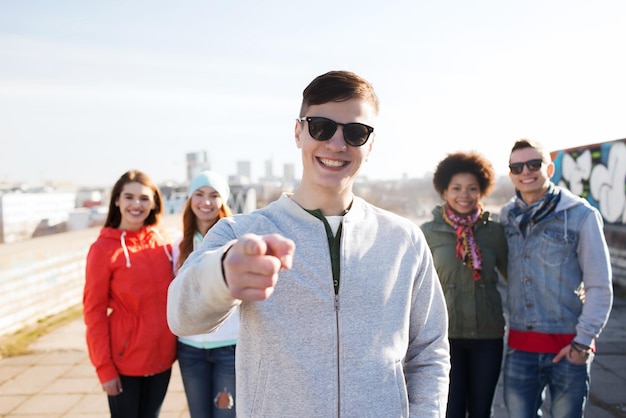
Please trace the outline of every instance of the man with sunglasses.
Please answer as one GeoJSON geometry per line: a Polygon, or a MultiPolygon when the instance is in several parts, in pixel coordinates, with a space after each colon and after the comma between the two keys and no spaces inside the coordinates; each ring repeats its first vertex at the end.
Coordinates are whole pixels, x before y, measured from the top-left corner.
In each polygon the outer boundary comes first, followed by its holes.
{"type": "Polygon", "coordinates": [[[354,181],[372,149],[379,102],[371,84],[352,72],[332,71],[316,78],[304,89],[301,109],[294,128],[296,146],[301,150],[303,173],[301,182],[294,194],[283,194],[278,200],[255,212],[219,222],[208,233],[199,249],[188,258],[169,289],[168,318],[173,332],[182,335],[215,330],[238,305],[241,321],[236,360],[238,417],[444,417],[447,398],[449,365],[446,303],[422,232],[413,222],[373,206],[352,193],[354,181]]]}
{"type": "Polygon", "coordinates": [[[612,305],[612,275],[608,249],[603,232],[603,222],[600,213],[585,200],[550,182],[555,169],[548,152],[539,143],[522,138],[515,143],[510,154],[510,177],[516,189],[516,196],[501,210],[501,221],[504,226],[509,249],[507,299],[509,335],[504,368],[504,398],[510,418],[528,418],[540,416],[547,386],[550,392],[550,416],[556,418],[582,417],[589,391],[591,362],[595,352],[595,341],[606,324],[612,305]]]}

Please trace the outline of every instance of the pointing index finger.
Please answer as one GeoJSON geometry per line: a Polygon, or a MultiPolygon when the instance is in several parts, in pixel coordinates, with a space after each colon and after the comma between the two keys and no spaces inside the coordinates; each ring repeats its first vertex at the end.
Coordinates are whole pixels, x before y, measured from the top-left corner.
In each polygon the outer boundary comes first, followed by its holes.
{"type": "Polygon", "coordinates": [[[271,234],[263,237],[267,248],[266,254],[274,256],[281,261],[281,267],[285,269],[290,269],[292,265],[294,252],[295,252],[295,244],[292,240],[278,234],[271,234]]]}

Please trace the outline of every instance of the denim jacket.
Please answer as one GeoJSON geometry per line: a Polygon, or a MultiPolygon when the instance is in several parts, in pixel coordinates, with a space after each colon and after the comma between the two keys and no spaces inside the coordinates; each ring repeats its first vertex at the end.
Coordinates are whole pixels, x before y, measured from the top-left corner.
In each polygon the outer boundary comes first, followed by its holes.
{"type": "Polygon", "coordinates": [[[507,299],[510,329],[555,334],[576,334],[575,341],[588,345],[599,336],[608,319],[612,304],[612,275],[608,248],[603,232],[603,222],[600,213],[586,201],[565,189],[561,189],[561,198],[555,210],[528,231],[526,238],[520,232],[518,222],[510,212],[515,203],[516,196],[504,206],[501,213],[501,221],[504,226],[508,244],[508,274],[507,299]],[[580,284],[584,284],[585,302],[581,302],[578,292],[580,284]]]}

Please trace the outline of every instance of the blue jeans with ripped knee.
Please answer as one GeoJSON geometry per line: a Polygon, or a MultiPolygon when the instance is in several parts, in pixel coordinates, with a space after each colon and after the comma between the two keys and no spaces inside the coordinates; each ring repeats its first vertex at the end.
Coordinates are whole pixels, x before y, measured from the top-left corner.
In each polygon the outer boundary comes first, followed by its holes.
{"type": "Polygon", "coordinates": [[[184,388],[188,403],[191,418],[235,418],[235,345],[208,349],[202,349],[191,346],[178,341],[178,359],[184,388]]]}

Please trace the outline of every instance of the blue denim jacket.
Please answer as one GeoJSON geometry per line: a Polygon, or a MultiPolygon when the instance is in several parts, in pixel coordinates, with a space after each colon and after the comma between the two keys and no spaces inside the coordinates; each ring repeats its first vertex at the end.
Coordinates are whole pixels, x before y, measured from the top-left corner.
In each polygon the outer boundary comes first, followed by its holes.
{"type": "Polygon", "coordinates": [[[508,260],[507,310],[510,329],[556,334],[576,334],[575,341],[588,346],[600,334],[608,319],[612,304],[612,276],[609,253],[603,231],[603,222],[599,212],[586,201],[565,189],[561,189],[562,196],[554,212],[532,227],[524,238],[519,229],[518,222],[510,212],[515,203],[516,196],[504,206],[501,213],[501,221],[504,226],[509,249],[508,260]],[[585,290],[585,302],[582,303],[577,291],[582,282],[585,290]]]}

